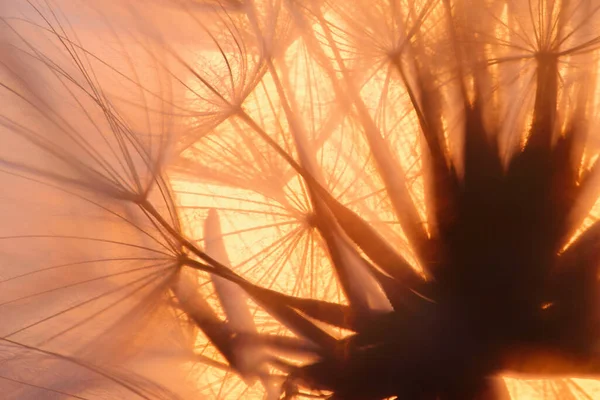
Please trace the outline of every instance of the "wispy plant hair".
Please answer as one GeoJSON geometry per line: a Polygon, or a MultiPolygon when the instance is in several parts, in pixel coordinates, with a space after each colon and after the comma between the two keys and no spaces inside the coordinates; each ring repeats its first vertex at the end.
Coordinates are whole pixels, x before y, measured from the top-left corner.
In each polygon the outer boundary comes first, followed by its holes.
{"type": "Polygon", "coordinates": [[[250,1],[82,2],[64,0],[2,5],[0,24],[0,183],[0,319],[0,379],[8,397],[64,396],[78,398],[206,398],[457,399],[519,399],[519,385],[506,376],[545,378],[538,392],[546,398],[591,398],[574,377],[598,377],[598,199],[597,84],[600,3],[595,0],[250,1]]]}

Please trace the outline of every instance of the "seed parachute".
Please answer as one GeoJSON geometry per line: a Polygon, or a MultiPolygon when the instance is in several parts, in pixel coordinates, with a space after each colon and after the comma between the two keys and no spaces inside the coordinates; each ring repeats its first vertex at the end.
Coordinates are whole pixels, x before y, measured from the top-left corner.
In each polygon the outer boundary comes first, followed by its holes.
{"type": "Polygon", "coordinates": [[[600,135],[595,131],[600,122],[600,0],[29,0],[18,2],[0,1],[0,390],[5,399],[277,399],[544,400],[600,398],[600,202],[600,135]]]}

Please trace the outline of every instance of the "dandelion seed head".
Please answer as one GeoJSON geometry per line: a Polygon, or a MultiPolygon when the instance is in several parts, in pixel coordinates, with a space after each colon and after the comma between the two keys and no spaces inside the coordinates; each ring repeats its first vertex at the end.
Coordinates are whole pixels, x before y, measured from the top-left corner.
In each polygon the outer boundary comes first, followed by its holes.
{"type": "Polygon", "coordinates": [[[597,296],[598,180],[596,125],[598,49],[596,0],[558,1],[449,0],[395,1],[154,1],[150,2],[53,0],[1,5],[0,86],[4,101],[0,116],[0,216],[0,292],[2,385],[9,397],[70,396],[77,398],[362,398],[541,398],[594,398],[596,389],[598,322],[597,296]]]}

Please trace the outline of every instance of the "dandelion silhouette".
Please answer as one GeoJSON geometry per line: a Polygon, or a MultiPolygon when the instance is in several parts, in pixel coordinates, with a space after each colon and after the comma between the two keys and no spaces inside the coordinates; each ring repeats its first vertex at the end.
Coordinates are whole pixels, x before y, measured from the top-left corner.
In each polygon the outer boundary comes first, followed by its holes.
{"type": "Polygon", "coordinates": [[[0,87],[2,103],[0,114],[0,253],[0,385],[4,398],[153,399],[189,398],[472,399],[591,399],[599,395],[593,381],[600,371],[597,201],[600,190],[596,125],[600,3],[595,0],[205,1],[33,1],[0,3],[0,87]]]}

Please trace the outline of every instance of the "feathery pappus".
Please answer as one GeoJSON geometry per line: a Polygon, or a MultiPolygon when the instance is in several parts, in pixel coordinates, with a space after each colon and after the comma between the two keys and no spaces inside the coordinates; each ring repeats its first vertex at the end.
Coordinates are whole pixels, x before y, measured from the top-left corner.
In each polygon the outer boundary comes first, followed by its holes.
{"type": "Polygon", "coordinates": [[[600,398],[600,219],[599,108],[600,0],[28,0],[0,2],[0,395],[7,399],[278,399],[543,400],[600,398]]]}

